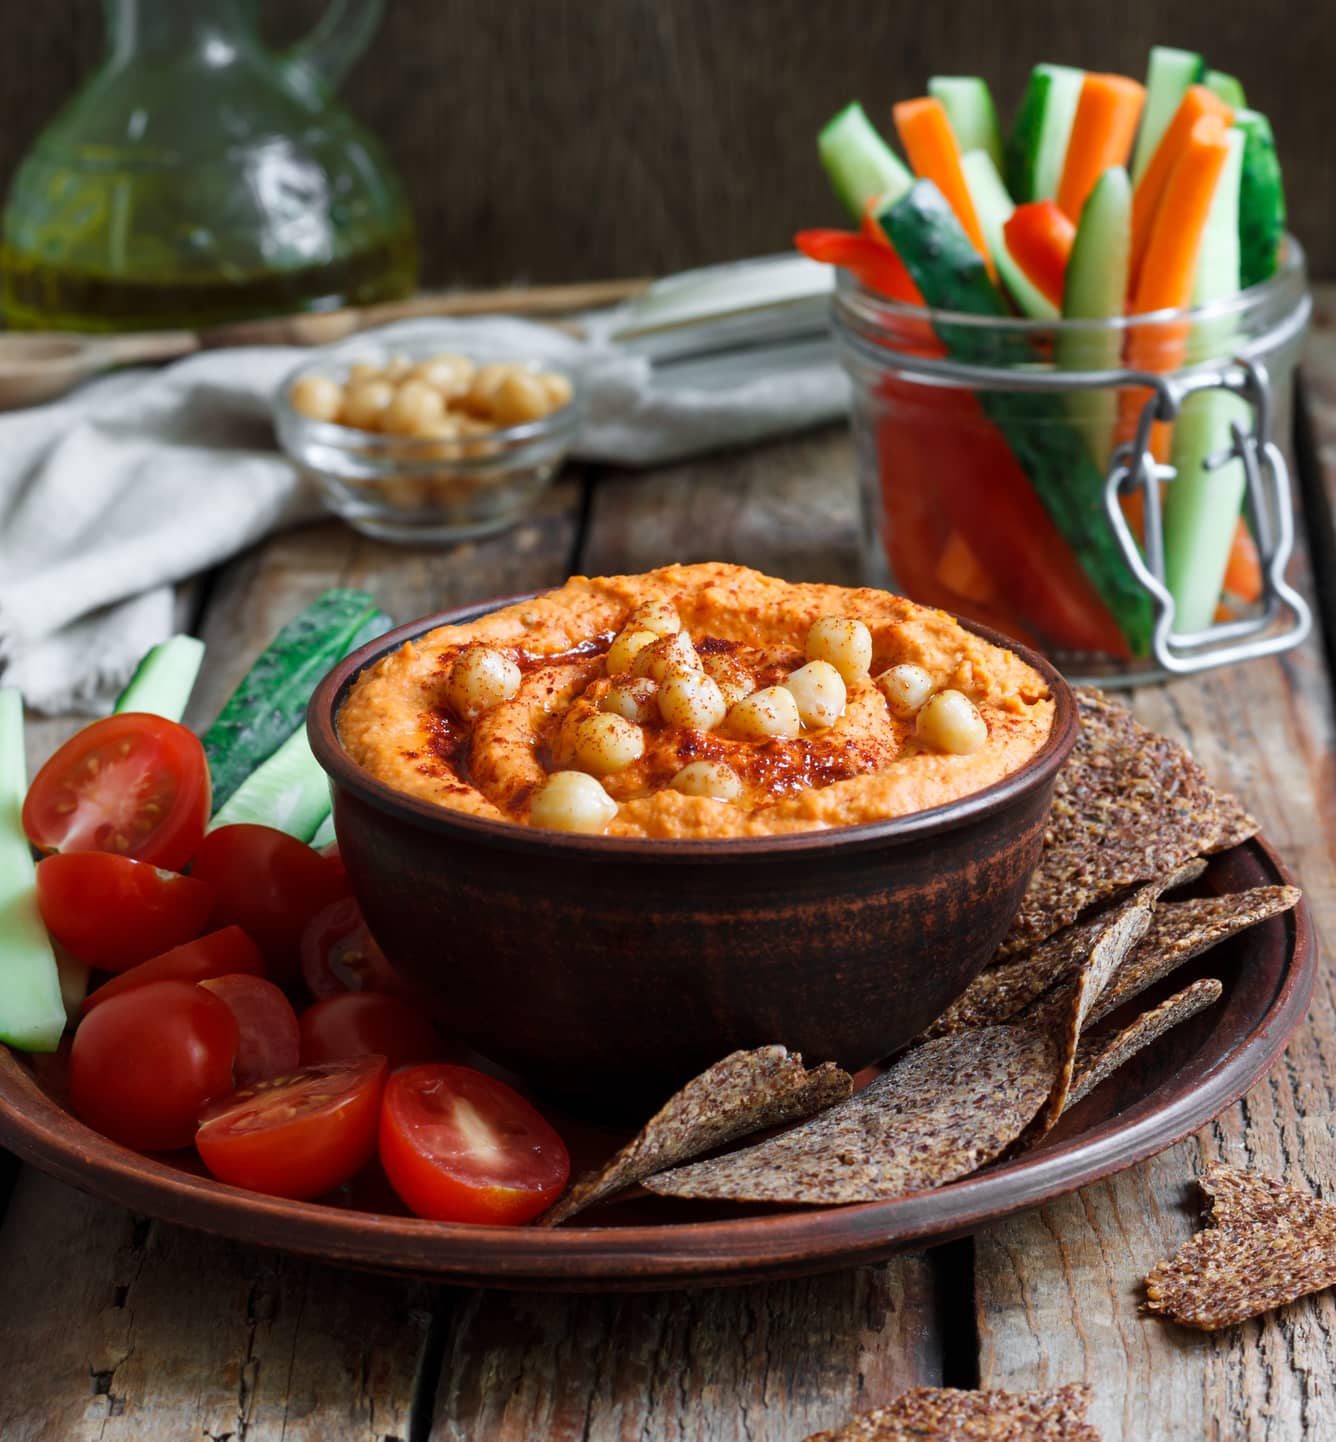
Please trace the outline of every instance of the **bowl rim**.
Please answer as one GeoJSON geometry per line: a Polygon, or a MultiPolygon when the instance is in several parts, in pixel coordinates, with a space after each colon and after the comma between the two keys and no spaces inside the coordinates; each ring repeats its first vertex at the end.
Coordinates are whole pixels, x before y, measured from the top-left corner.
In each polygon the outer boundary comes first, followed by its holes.
{"type": "Polygon", "coordinates": [[[463,623],[507,606],[534,599],[559,588],[551,587],[472,603],[411,621],[378,636],[344,658],[318,683],[307,709],[307,735],[314,755],[335,789],[343,788],[374,809],[425,830],[514,851],[630,862],[746,861],[778,854],[859,850],[917,842],[995,814],[1053,779],[1074,746],[1080,722],[1075,692],[1047,658],[985,626],[955,617],[965,629],[994,645],[1013,652],[1042,675],[1055,701],[1053,724],[1046,742],[1019,768],[989,786],[939,806],[900,816],[852,825],[758,837],[679,839],[576,835],[468,815],[400,791],[366,771],[343,749],[335,719],[353,683],[364,669],[406,643],[442,626],[463,623]]]}

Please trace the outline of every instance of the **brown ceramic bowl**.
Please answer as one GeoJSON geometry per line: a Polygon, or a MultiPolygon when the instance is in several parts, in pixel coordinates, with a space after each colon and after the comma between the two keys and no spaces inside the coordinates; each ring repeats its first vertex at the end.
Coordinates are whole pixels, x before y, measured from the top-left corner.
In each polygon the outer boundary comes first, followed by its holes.
{"type": "Polygon", "coordinates": [[[1074,742],[1079,721],[1072,691],[1045,659],[980,626],[969,627],[986,640],[1010,648],[1044,676],[1057,702],[1052,734],[1026,766],[992,786],[947,805],[883,822],[768,838],[680,841],[574,836],[466,816],[398,792],[355,764],[337,739],[336,716],[357,674],[388,652],[441,625],[466,622],[509,602],[495,601],[411,622],[359,649],[330,673],[315,692],[307,718],[311,747],[332,782],[334,819],[341,853],[369,926],[388,955],[425,993],[450,1031],[521,1074],[537,1089],[593,1114],[636,1113],[733,1049],[781,1041],[811,1062],[832,1059],[853,1070],[896,1050],[940,1014],[984,966],[1008,926],[1039,856],[1056,775],[1074,742]]]}

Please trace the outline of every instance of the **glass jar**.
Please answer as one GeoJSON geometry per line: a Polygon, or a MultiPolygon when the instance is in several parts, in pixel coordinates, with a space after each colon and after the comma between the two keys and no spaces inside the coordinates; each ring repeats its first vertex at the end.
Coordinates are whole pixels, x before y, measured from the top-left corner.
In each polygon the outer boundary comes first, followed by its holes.
{"type": "Polygon", "coordinates": [[[832,308],[837,351],[853,382],[852,414],[871,575],[914,598],[993,627],[1050,653],[1069,675],[1110,684],[1194,671],[1296,646],[1310,627],[1309,609],[1284,579],[1294,525],[1288,479],[1294,371],[1311,308],[1302,249],[1287,236],[1282,265],[1269,280],[1207,307],[1104,320],[1043,322],[931,310],[886,300],[841,272],[832,308]]]}

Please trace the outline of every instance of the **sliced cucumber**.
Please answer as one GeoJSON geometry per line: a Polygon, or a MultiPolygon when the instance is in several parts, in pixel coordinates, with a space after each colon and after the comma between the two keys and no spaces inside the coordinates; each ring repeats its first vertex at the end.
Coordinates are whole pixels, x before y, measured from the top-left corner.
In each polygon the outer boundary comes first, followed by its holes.
{"type": "Polygon", "coordinates": [[[1157,46],[1150,51],[1146,83],[1146,97],[1134,152],[1132,178],[1134,183],[1140,180],[1187,89],[1205,76],[1205,64],[1200,54],[1179,49],[1157,46]]]}
{"type": "Polygon", "coordinates": [[[315,850],[321,850],[337,841],[332,812],[322,821],[309,843],[315,850]]]}
{"type": "Polygon", "coordinates": [[[943,105],[960,151],[984,150],[999,173],[1004,163],[1001,135],[997,111],[987,83],[981,77],[949,76],[933,76],[928,81],[928,93],[943,105]]]}
{"type": "Polygon", "coordinates": [[[1004,228],[1015,208],[991,156],[985,150],[970,150],[962,156],[962,169],[970,196],[999,276],[1006,290],[1022,314],[1035,319],[1052,320],[1058,318],[1058,309],[1030,280],[1012,257],[1005,243],[1004,228]]]}
{"type": "Polygon", "coordinates": [[[1084,78],[1083,70],[1062,65],[1038,64],[1032,70],[1008,144],[1006,154],[1006,178],[1009,191],[1016,204],[1056,197],[1068,144],[1084,78]]]}
{"type": "Polygon", "coordinates": [[[0,689],[0,1041],[28,1052],[55,1052],[65,1027],[66,1016],[56,959],[37,906],[35,868],[30,847],[21,823],[21,810],[26,788],[21,694],[14,687],[0,689]]]}
{"type": "Polygon", "coordinates": [[[860,220],[869,201],[879,198],[894,199],[908,189],[913,178],[909,170],[872,125],[861,104],[855,101],[844,108],[823,127],[818,136],[819,155],[835,193],[852,218],[860,220]]]}
{"type": "Polygon", "coordinates": [[[1262,113],[1245,109],[1235,113],[1234,124],[1245,136],[1239,199],[1240,267],[1239,284],[1246,288],[1265,280],[1276,271],[1286,220],[1286,206],[1280,165],[1270,123],[1262,113]]]}
{"type": "Polygon", "coordinates": [[[180,722],[200,670],[205,650],[204,642],[180,633],[152,648],[144,657],[114,705],[114,712],[147,712],[180,722]]]}
{"type": "MultiPolygon", "coordinates": [[[[1250,407],[1240,397],[1215,389],[1188,397],[1174,426],[1172,456],[1175,474],[1165,498],[1165,546],[1166,582],[1176,602],[1175,627],[1182,634],[1200,631],[1211,625],[1220,595],[1246,486],[1242,462],[1236,459],[1210,470],[1206,461],[1229,448],[1233,422],[1247,428],[1250,407]]],[[[1228,132],[1229,152],[1217,184],[1201,242],[1194,281],[1193,304],[1198,307],[1237,293],[1240,273],[1239,206],[1246,137],[1239,129],[1228,132]]],[[[1238,324],[1234,316],[1197,321],[1189,342],[1188,361],[1203,361],[1227,351],[1238,324]]]]}
{"type": "MultiPolygon", "coordinates": [[[[1082,209],[1066,273],[1062,311],[1064,319],[1102,321],[1123,313],[1128,281],[1131,232],[1132,187],[1125,169],[1113,166],[1100,177],[1082,209]]],[[[1107,468],[1112,449],[1118,409],[1117,392],[1105,386],[1096,390],[1070,391],[1064,398],[1069,417],[1084,437],[1087,450],[1097,466],[1107,468]]],[[[1055,358],[1060,369],[1101,370],[1118,368],[1124,332],[1102,323],[1088,327],[1062,328],[1056,338],[1055,358]]]]}
{"type": "Polygon", "coordinates": [[[240,683],[202,739],[210,766],[215,807],[221,807],[248,776],[290,736],[303,721],[307,704],[316,684],[349,649],[385,631],[392,624],[369,594],[354,590],[328,590],[282,629],[240,683]]]}
{"type": "Polygon", "coordinates": [[[304,841],[312,839],[330,811],[329,781],[310,749],[305,730],[302,726],[237,788],[211,820],[210,829],[241,823],[260,824],[284,831],[304,841]]]}
{"type": "Polygon", "coordinates": [[[1206,70],[1202,83],[1234,110],[1245,108],[1247,102],[1242,84],[1235,76],[1216,70],[1206,70]]]}

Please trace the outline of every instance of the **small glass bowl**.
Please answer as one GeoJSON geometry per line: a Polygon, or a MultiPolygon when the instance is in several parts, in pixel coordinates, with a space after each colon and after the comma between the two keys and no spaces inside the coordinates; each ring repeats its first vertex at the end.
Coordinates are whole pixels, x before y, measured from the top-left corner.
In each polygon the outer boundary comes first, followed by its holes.
{"type": "Polygon", "coordinates": [[[476,344],[461,352],[480,365],[499,361],[561,375],[571,384],[571,400],[536,421],[457,438],[421,437],[365,431],[307,416],[295,410],[288,399],[293,383],[307,376],[324,376],[345,384],[351,367],[363,362],[382,367],[401,357],[415,363],[453,349],[447,338],[424,334],[381,342],[368,333],[315,351],[284,378],[273,401],[276,430],[286,454],[314,481],[326,506],[363,534],[392,542],[442,544],[493,534],[515,523],[551,482],[578,432],[584,407],[579,376],[562,364],[476,344]]]}

